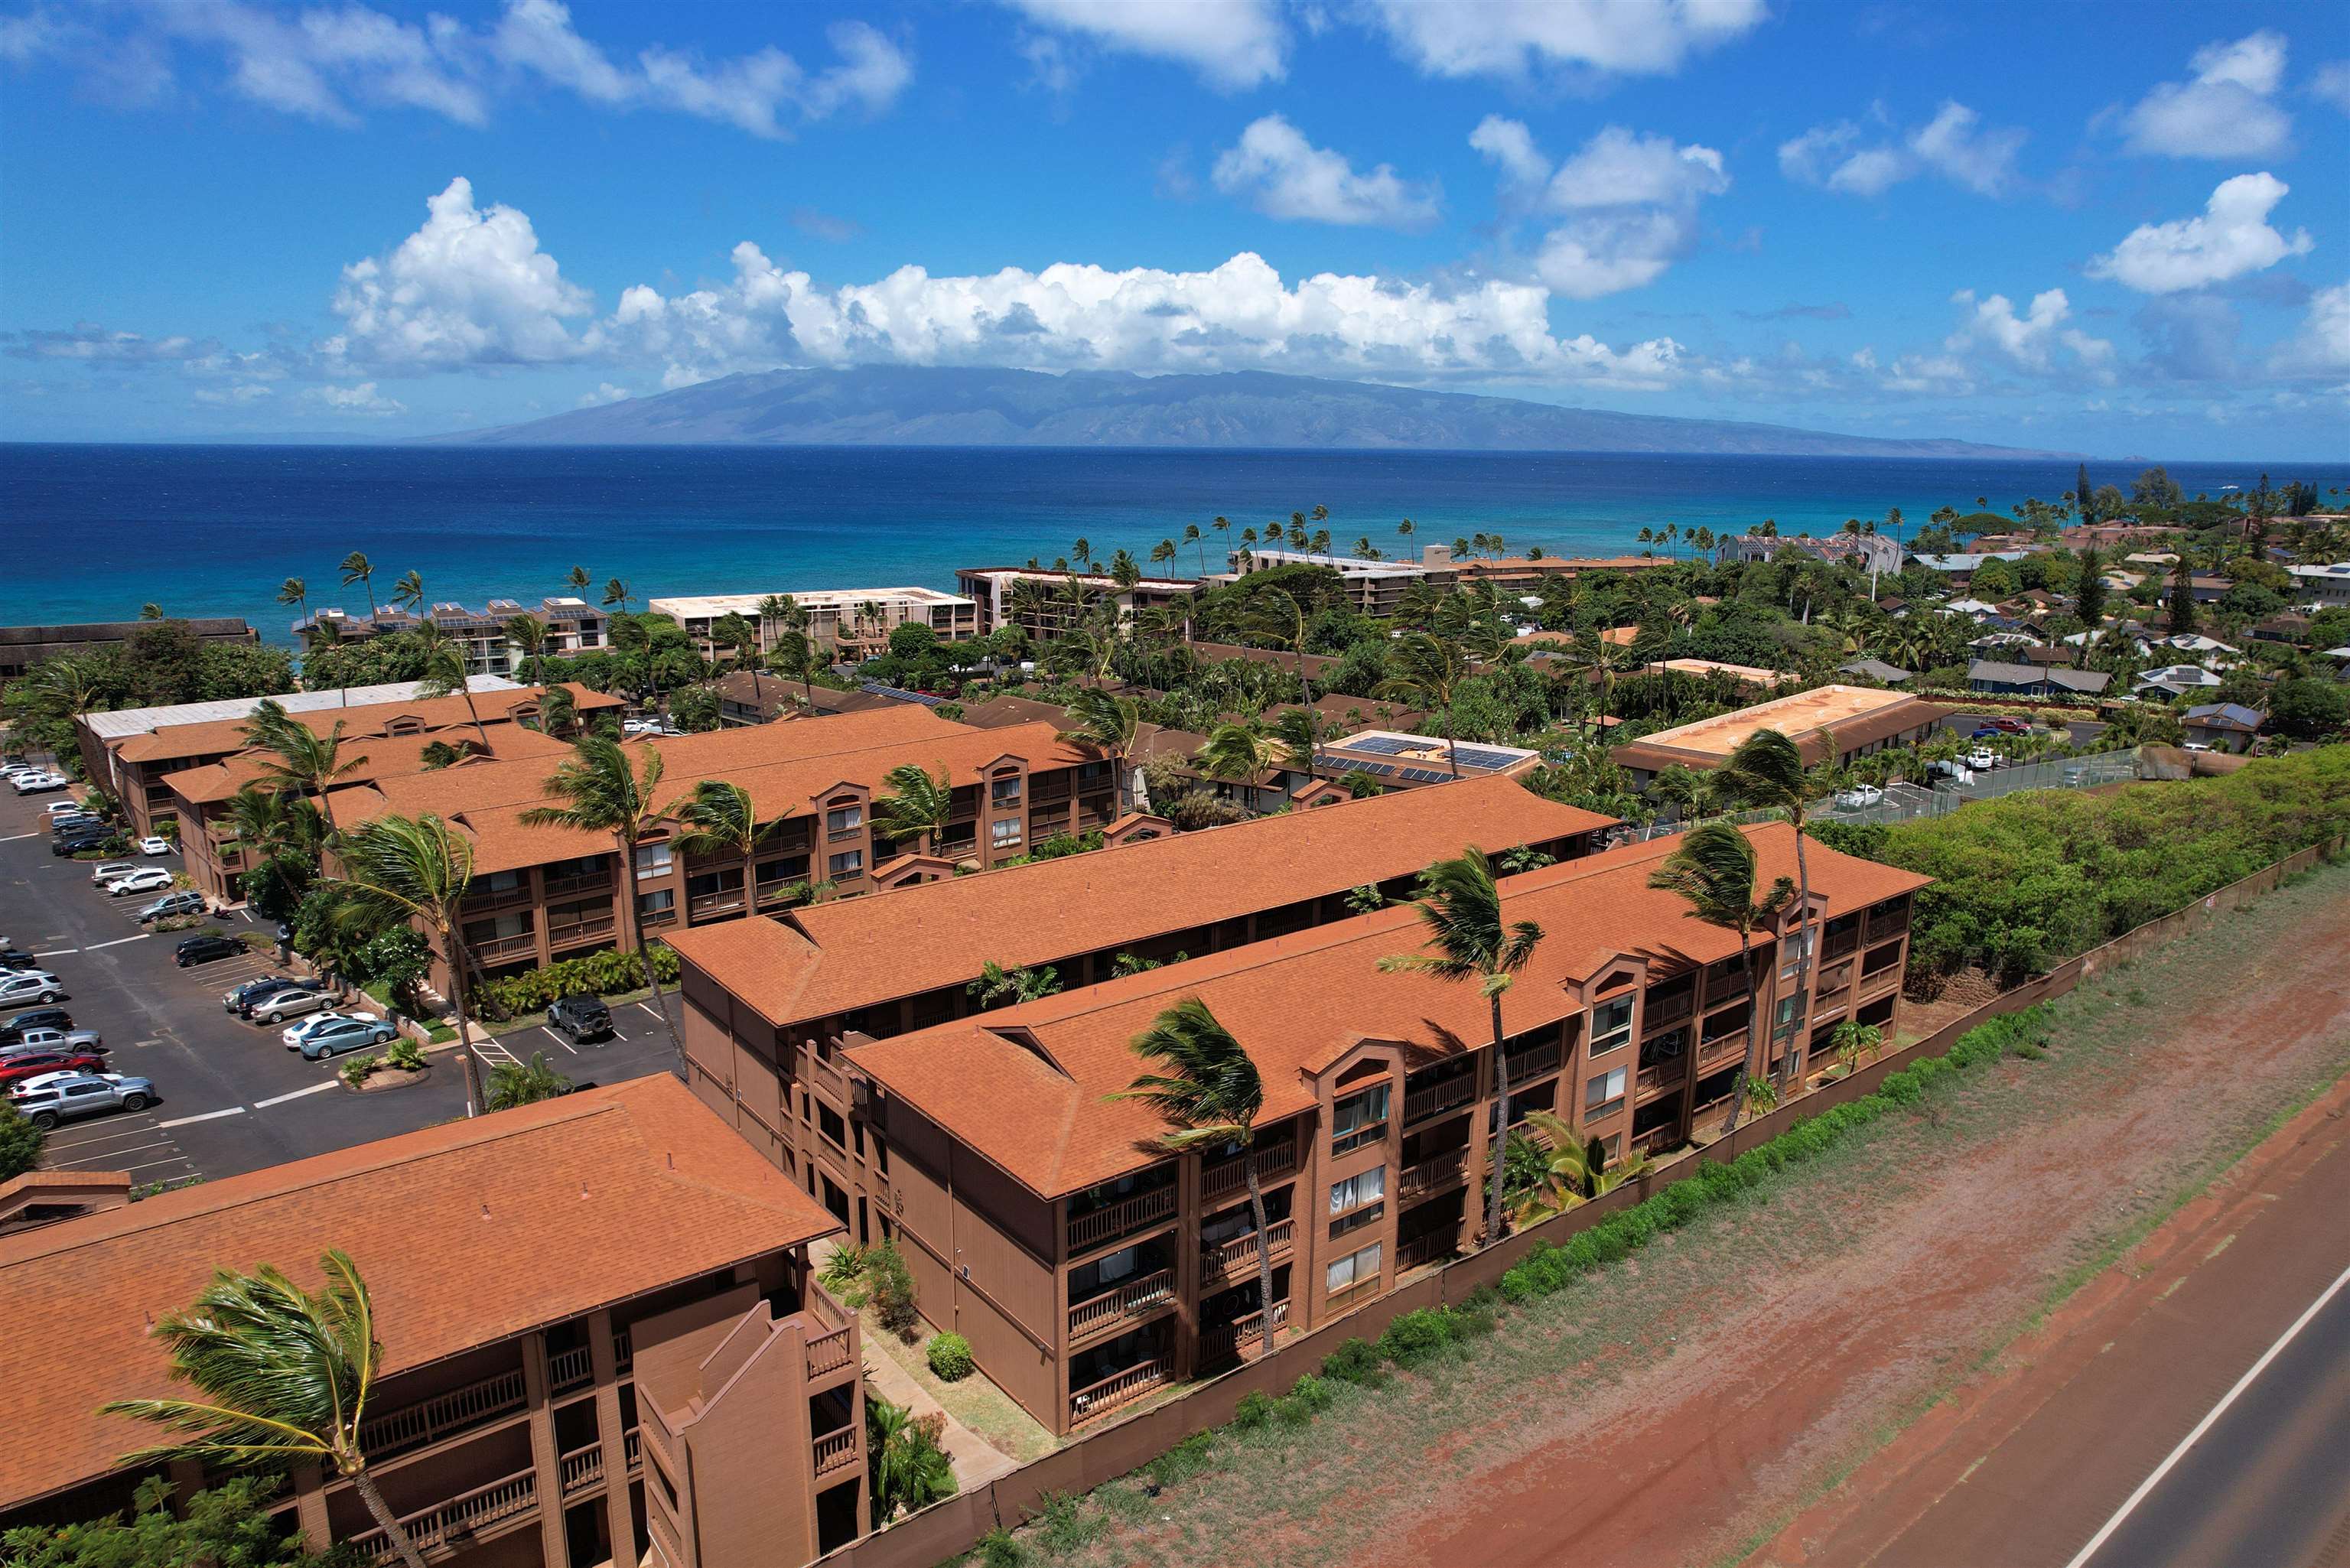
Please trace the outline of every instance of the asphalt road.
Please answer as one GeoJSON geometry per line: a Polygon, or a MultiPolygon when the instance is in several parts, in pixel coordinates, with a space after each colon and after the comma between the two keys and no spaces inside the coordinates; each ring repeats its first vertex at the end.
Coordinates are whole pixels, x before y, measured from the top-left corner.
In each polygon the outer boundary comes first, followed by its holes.
{"type": "MultiPolygon", "coordinates": [[[[362,1096],[343,1087],[331,1063],[308,1063],[280,1042],[279,1028],[242,1022],[223,1011],[221,994],[244,979],[276,971],[263,959],[228,960],[181,971],[171,957],[179,936],[145,934],[134,914],[152,895],[111,899],[89,882],[89,863],[52,857],[43,807],[54,795],[0,794],[0,934],[33,952],[65,982],[75,1026],[101,1032],[113,1070],[151,1078],[161,1103],[138,1116],[113,1116],[68,1125],[53,1135],[46,1164],[80,1168],[130,1169],[140,1183],[231,1175],[456,1118],[463,1109],[461,1075],[447,1047],[435,1048],[431,1077],[411,1087],[362,1096]]],[[[650,1006],[628,1003],[615,1013],[621,1039],[576,1047],[549,1032],[535,1029],[484,1048],[489,1062],[539,1051],[574,1081],[608,1083],[665,1069],[672,1055],[666,1031],[650,1006]]],[[[232,914],[215,923],[249,931],[251,921],[232,914]]],[[[177,868],[176,856],[151,862],[177,868]]]]}

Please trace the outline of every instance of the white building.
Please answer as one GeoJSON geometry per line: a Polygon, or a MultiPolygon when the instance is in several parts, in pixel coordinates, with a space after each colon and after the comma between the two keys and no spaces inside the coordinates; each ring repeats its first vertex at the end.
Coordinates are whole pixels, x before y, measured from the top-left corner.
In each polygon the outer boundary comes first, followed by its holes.
{"type": "Polygon", "coordinates": [[[712,634],[714,624],[731,613],[754,626],[762,652],[770,650],[786,628],[780,620],[761,615],[760,606],[772,597],[787,597],[808,616],[807,635],[819,649],[842,650],[852,657],[869,657],[885,649],[889,632],[907,623],[927,625],[942,642],[962,641],[979,634],[979,607],[972,598],[925,587],[895,587],[662,597],[650,600],[649,610],[675,621],[708,658],[729,651],[717,646],[712,634]]]}

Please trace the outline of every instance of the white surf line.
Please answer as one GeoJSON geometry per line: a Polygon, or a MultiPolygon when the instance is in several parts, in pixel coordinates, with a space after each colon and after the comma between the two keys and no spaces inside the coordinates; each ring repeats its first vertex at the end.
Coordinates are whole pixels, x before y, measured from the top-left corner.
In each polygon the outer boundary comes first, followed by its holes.
{"type": "Polygon", "coordinates": [[[258,1110],[331,1089],[336,1086],[336,1080],[330,1079],[290,1093],[255,1101],[253,1108],[258,1110]]]}
{"type": "Polygon", "coordinates": [[[155,933],[150,932],[141,932],[135,935],[98,943],[90,944],[88,951],[143,940],[148,940],[155,933]]]}
{"type": "Polygon", "coordinates": [[[2251,1385],[2350,1281],[2350,1268],[2346,1266],[2174,1449],[2069,1563],[2065,1568],[2083,1568],[2196,1442],[2202,1438],[2251,1385]]]}
{"type": "Polygon", "coordinates": [[[185,1116],[160,1122],[158,1126],[165,1129],[244,1114],[247,1107],[237,1106],[219,1110],[185,1116]]]}
{"type": "Polygon", "coordinates": [[[567,1041],[550,1028],[542,1025],[542,1032],[570,1054],[577,1055],[578,1052],[567,1041]]]}

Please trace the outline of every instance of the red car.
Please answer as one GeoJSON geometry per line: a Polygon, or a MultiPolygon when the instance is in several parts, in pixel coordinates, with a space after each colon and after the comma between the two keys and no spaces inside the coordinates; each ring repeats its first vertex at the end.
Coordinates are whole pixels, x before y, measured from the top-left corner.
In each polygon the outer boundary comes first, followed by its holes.
{"type": "Polygon", "coordinates": [[[10,1085],[41,1074],[68,1070],[103,1072],[108,1069],[104,1056],[85,1051],[59,1049],[43,1049],[12,1054],[0,1059],[0,1085],[10,1085]]]}

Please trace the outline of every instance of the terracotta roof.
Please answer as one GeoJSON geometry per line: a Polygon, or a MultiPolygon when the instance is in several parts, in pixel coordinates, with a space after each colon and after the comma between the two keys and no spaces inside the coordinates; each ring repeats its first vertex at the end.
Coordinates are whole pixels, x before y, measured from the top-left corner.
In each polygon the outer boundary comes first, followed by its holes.
{"type": "MultiPolygon", "coordinates": [[[[346,737],[381,735],[395,720],[413,719],[428,731],[471,725],[476,711],[485,725],[509,722],[514,709],[538,701],[543,687],[473,692],[470,711],[463,694],[354,706],[312,708],[292,712],[290,718],[323,736],[341,722],[346,737]]],[[[248,719],[242,718],[161,727],[124,741],[117,753],[123,760],[137,763],[231,753],[246,748],[248,719]]],[[[583,714],[626,706],[621,701],[573,683],[569,685],[577,710],[583,714]]]]}
{"type": "Polygon", "coordinates": [[[354,1257],[372,1293],[389,1376],[827,1235],[837,1223],[670,1076],[662,1074],[206,1183],[0,1240],[0,1506],[11,1506],[109,1472],[119,1454],[159,1437],[153,1427],[97,1413],[103,1400],[173,1393],[161,1348],[147,1333],[147,1317],[188,1305],[217,1268],[274,1263],[315,1287],[318,1255],[338,1246],[354,1257]]]}
{"type": "MultiPolygon", "coordinates": [[[[1262,1124],[1304,1111],[1315,1099],[1305,1074],[1363,1037],[1401,1042],[1433,1058],[1471,1049],[1491,1037],[1487,1011],[1475,988],[1413,973],[1380,973],[1378,958],[1419,949],[1423,929],[1414,908],[1402,906],[853,1048],[848,1056],[859,1069],[1037,1194],[1049,1198],[1083,1189],[1163,1158],[1150,1145],[1164,1125],[1140,1102],[1107,1099],[1143,1069],[1128,1043],[1182,996],[1201,996],[1257,1063],[1265,1090],[1262,1124]]],[[[1506,918],[1537,921],[1547,935],[1504,1004],[1513,1033],[1576,1011],[1561,991],[1620,954],[1643,955],[1678,968],[1734,954],[1737,936],[1692,919],[1683,899],[1646,886],[1649,872],[1679,845],[1676,835],[1505,879],[1506,918]]],[[[1807,850],[1812,888],[1836,915],[1914,890],[1930,879],[1813,845],[1807,850]]],[[[1783,823],[1745,828],[1757,848],[1762,879],[1795,873],[1794,834],[1783,823]]]]}
{"type": "Polygon", "coordinates": [[[1512,780],[1489,777],[1301,811],[802,909],[780,920],[763,917],[676,931],[666,939],[690,962],[778,1026],[787,1026],[970,981],[992,960],[1012,968],[1052,962],[1416,872],[1471,843],[1492,851],[1589,832],[1614,820],[1537,797],[1512,780]]]}
{"type": "Polygon", "coordinates": [[[769,716],[818,716],[904,705],[900,701],[861,691],[843,691],[819,685],[809,687],[776,675],[739,670],[727,672],[713,683],[722,700],[743,706],[762,709],[769,716]]]}
{"type": "MultiPolygon", "coordinates": [[[[354,788],[380,779],[428,772],[421,758],[426,748],[435,743],[487,749],[455,765],[476,767],[496,761],[558,759],[570,753],[570,744],[519,724],[500,722],[477,733],[470,724],[411,735],[366,737],[355,742],[347,741],[338,760],[354,765],[335,788],[354,788]]],[[[222,762],[165,774],[162,781],[190,804],[202,805],[226,801],[246,784],[262,780],[274,754],[253,749],[232,755],[222,762]]]]}

